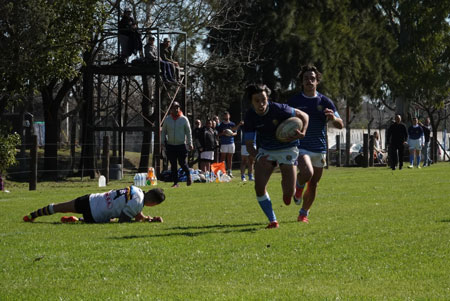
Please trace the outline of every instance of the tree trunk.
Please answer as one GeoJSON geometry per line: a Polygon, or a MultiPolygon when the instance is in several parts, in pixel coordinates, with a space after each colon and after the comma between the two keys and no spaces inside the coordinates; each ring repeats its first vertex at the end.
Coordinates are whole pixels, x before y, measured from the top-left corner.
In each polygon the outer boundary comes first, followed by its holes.
{"type": "Polygon", "coordinates": [[[47,179],[57,180],[58,174],[57,169],[58,171],[57,145],[59,141],[59,130],[60,126],[59,113],[60,102],[56,101],[53,97],[53,88],[51,85],[48,87],[44,87],[41,91],[43,102],[43,106],[45,126],[45,135],[44,158],[44,177],[47,179]]]}
{"type": "Polygon", "coordinates": [[[93,118],[94,118],[93,107],[93,76],[92,72],[85,70],[83,74],[83,95],[84,101],[83,108],[80,112],[82,123],[82,127],[81,144],[82,144],[80,165],[79,172],[81,172],[81,177],[88,175],[91,179],[95,178],[97,168],[96,164],[96,160],[94,158],[95,154],[95,150],[94,143],[95,143],[93,127],[94,123],[93,118]]]}

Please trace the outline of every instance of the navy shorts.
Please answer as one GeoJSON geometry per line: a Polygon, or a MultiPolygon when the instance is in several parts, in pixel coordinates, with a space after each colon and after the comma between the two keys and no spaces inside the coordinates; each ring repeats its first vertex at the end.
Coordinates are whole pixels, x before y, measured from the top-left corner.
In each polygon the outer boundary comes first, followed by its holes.
{"type": "Polygon", "coordinates": [[[75,202],[74,206],[75,206],[76,213],[80,213],[84,215],[83,216],[84,222],[91,223],[95,223],[95,221],[93,218],[90,206],[89,197],[91,196],[88,194],[83,196],[79,197],[74,200],[75,202]]]}

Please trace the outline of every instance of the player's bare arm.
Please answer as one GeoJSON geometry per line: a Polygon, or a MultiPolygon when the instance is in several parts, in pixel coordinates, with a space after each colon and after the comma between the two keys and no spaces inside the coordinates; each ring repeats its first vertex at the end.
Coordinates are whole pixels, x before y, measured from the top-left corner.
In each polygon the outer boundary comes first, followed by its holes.
{"type": "Polygon", "coordinates": [[[240,127],[244,124],[244,121],[240,121],[235,127],[231,128],[232,131],[237,131],[239,128],[240,127]]]}
{"type": "Polygon", "coordinates": [[[251,157],[256,158],[257,152],[254,146],[254,141],[252,140],[249,140],[245,141],[245,142],[247,150],[251,157]]]}
{"type": "Polygon", "coordinates": [[[336,117],[334,111],[328,108],[327,107],[324,111],[324,113],[326,116],[328,121],[332,121],[333,126],[338,129],[342,129],[344,126],[343,122],[341,118],[336,117]]]}
{"type": "Polygon", "coordinates": [[[299,139],[303,139],[306,134],[307,129],[309,124],[309,115],[304,112],[298,109],[295,109],[296,117],[297,117],[302,120],[303,124],[303,128],[300,132],[302,136],[303,137],[299,137],[299,139]]]}
{"type": "Polygon", "coordinates": [[[150,216],[146,216],[141,212],[139,213],[134,217],[135,221],[149,221],[150,217],[151,218],[150,216]]]}

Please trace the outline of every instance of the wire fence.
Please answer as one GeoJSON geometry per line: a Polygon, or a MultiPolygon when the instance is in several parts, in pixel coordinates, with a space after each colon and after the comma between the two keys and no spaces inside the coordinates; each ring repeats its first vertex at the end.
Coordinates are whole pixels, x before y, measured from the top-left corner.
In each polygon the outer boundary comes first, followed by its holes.
{"type": "MultiPolygon", "coordinates": [[[[52,146],[57,146],[57,156],[49,156],[44,154],[44,146],[39,146],[37,153],[37,168],[38,178],[41,178],[47,174],[52,174],[58,178],[85,176],[90,173],[101,174],[103,167],[103,144],[85,144],[85,147],[93,148],[94,155],[82,155],[82,147],[78,144],[73,145],[56,143],[58,144],[46,144],[52,146]],[[45,169],[45,160],[56,160],[57,169],[45,169]],[[95,166],[87,166],[82,162],[95,162],[95,166]]],[[[17,164],[8,170],[7,176],[14,179],[28,179],[31,172],[31,167],[32,161],[31,152],[32,144],[25,144],[17,148],[21,150],[16,155],[17,164]]],[[[123,166],[119,167],[124,174],[133,174],[139,170],[139,166],[142,155],[140,152],[124,150],[123,159],[123,166]]],[[[116,144],[111,146],[109,151],[110,161],[110,168],[120,164],[120,146],[116,144]]],[[[149,150],[148,157],[148,167],[152,167],[155,146],[160,148],[160,144],[148,143],[140,143],[141,147],[147,146],[149,150]]],[[[191,168],[198,168],[198,160],[199,154],[197,150],[188,152],[188,162],[191,168]]],[[[241,162],[241,153],[239,144],[233,157],[233,167],[238,169],[241,162]]],[[[160,157],[162,161],[161,166],[166,159],[164,152],[160,157]]],[[[214,158],[216,162],[219,158],[214,158]]]]}

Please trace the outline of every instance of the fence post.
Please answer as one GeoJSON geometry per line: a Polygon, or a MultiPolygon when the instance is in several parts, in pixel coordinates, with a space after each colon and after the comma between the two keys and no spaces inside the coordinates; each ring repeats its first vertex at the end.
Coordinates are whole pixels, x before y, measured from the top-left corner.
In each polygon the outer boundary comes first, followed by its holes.
{"type": "Polygon", "coordinates": [[[104,136],[103,139],[103,148],[102,165],[103,175],[105,176],[106,180],[106,184],[108,184],[110,179],[109,175],[110,155],[109,148],[110,150],[110,137],[108,136],[104,136]]]}
{"type": "Polygon", "coordinates": [[[374,136],[372,135],[370,135],[369,142],[369,166],[372,167],[374,166],[374,136]]]}
{"type": "Polygon", "coordinates": [[[38,147],[37,140],[37,135],[33,135],[31,137],[30,160],[30,171],[29,186],[29,190],[36,190],[37,184],[37,169],[38,165],[37,154],[38,147]]]}
{"type": "Polygon", "coordinates": [[[341,149],[340,134],[338,135],[336,135],[336,167],[341,167],[341,149]]]}
{"type": "Polygon", "coordinates": [[[368,134],[365,133],[363,136],[363,167],[366,168],[368,167],[369,150],[368,145],[368,134]]]}

